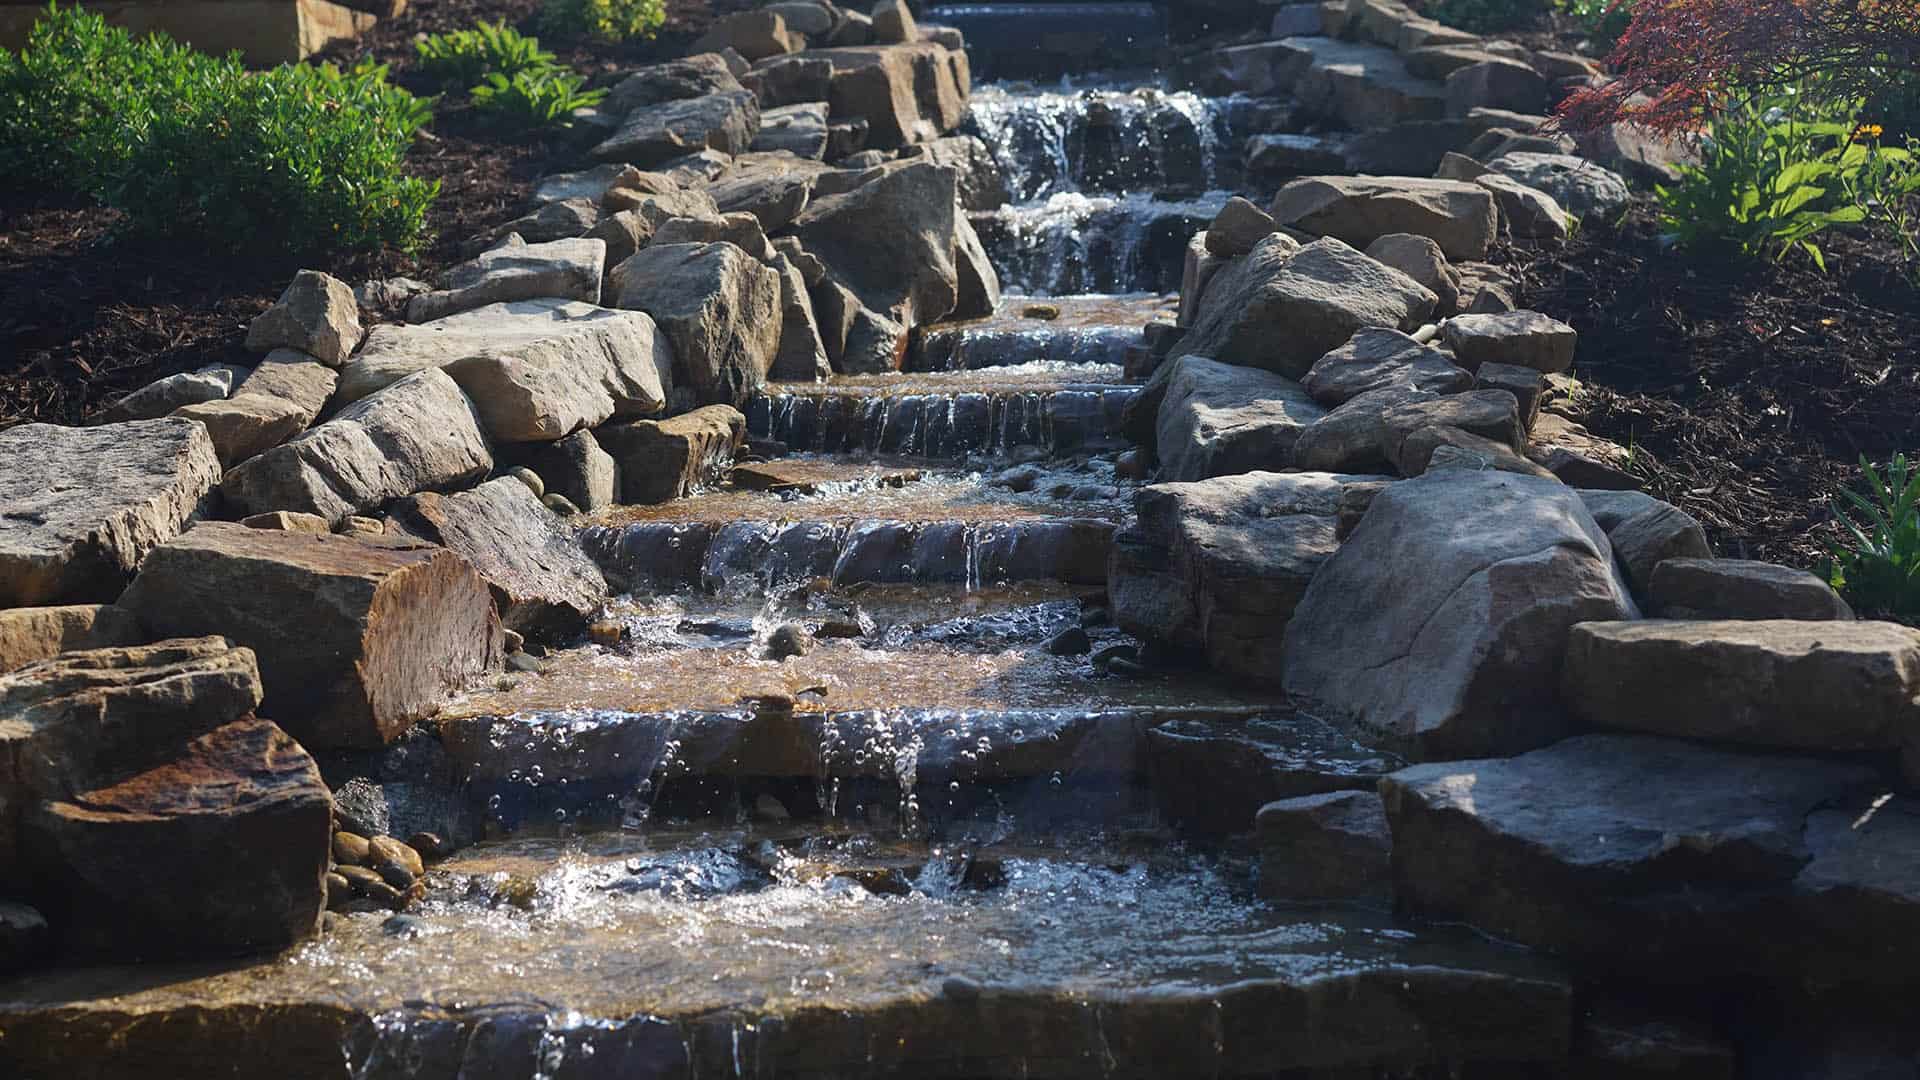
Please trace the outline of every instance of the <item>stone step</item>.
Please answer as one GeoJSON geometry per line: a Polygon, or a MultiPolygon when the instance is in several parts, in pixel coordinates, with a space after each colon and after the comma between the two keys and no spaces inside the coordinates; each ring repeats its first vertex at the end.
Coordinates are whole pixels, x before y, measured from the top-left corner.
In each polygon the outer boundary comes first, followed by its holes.
{"type": "Polygon", "coordinates": [[[1182,199],[1161,199],[1149,194],[1093,195],[1071,191],[991,210],[969,213],[970,220],[1008,291],[1033,295],[1146,292],[1170,293],[1179,290],[1188,241],[1209,225],[1230,196],[1223,192],[1182,199]]]}
{"type": "Polygon", "coordinates": [[[1275,909],[1248,898],[1245,869],[1144,845],[1091,847],[1079,857],[993,846],[955,853],[868,836],[800,835],[733,828],[672,837],[619,835],[481,845],[429,870],[429,900],[416,915],[338,915],[324,943],[225,969],[150,966],[43,973],[0,985],[0,1073],[35,1076],[277,1075],[367,1080],[503,1077],[763,1076],[1092,1077],[1161,1075],[1169,1060],[1198,1075],[1407,1075],[1432,1067],[1448,1075],[1543,1075],[1566,1060],[1575,1023],[1572,984],[1556,967],[1457,930],[1403,926],[1384,914],[1275,909]]]}
{"type": "Polygon", "coordinates": [[[783,443],[794,451],[897,454],[939,459],[961,459],[1033,446],[1052,453],[1118,447],[1120,414],[1139,388],[1122,384],[1119,366],[1029,364],[980,372],[958,371],[836,377],[824,383],[774,383],[755,395],[745,407],[749,434],[783,443]]]}
{"type": "Polygon", "coordinates": [[[1127,347],[1144,343],[1141,327],[1156,319],[1173,319],[1178,303],[1160,294],[1037,297],[1011,296],[1004,298],[995,314],[987,318],[939,324],[924,329],[905,360],[908,370],[934,372],[1041,365],[1070,377],[1083,365],[1122,366],[1127,347]]]}

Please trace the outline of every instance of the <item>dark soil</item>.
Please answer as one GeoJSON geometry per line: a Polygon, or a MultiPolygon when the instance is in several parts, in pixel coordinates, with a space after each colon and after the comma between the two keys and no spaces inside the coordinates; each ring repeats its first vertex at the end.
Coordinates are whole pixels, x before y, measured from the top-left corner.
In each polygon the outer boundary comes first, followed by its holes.
{"type": "Polygon", "coordinates": [[[1587,428],[1631,448],[1649,490],[1702,520],[1719,554],[1812,566],[1833,529],[1829,501],[1836,491],[1857,481],[1860,455],[1882,464],[1895,453],[1920,448],[1920,290],[1903,278],[1892,243],[1845,234],[1822,237],[1830,270],[1823,275],[1805,259],[1760,263],[1663,250],[1650,200],[1644,198],[1617,228],[1590,228],[1563,251],[1538,254],[1526,267],[1528,305],[1571,323],[1581,333],[1577,374],[1588,391],[1580,398],[1587,428]]]}

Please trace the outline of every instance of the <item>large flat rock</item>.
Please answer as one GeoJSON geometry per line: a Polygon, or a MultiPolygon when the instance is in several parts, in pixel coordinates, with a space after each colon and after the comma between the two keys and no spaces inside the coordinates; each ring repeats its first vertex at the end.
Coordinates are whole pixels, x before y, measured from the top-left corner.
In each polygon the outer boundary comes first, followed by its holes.
{"type": "Polygon", "coordinates": [[[146,632],[126,610],[113,605],[61,605],[0,610],[0,674],[74,650],[137,644],[146,641],[146,632]]]}
{"type": "Polygon", "coordinates": [[[1579,622],[1633,617],[1636,612],[1605,535],[1576,494],[1556,481],[1511,473],[1448,468],[1388,486],[1375,497],[1354,532],[1313,578],[1287,627],[1285,686],[1306,704],[1401,742],[1412,755],[1431,758],[1517,752],[1550,743],[1570,728],[1559,703],[1560,671],[1570,627],[1579,622]]]}
{"type": "Polygon", "coordinates": [[[485,577],[493,588],[504,626],[529,637],[550,638],[577,632],[606,598],[607,586],[597,567],[585,556],[571,529],[565,528],[522,481],[504,476],[465,492],[448,495],[422,492],[395,505],[391,516],[406,532],[459,553],[485,577]]]}
{"type": "Polygon", "coordinates": [[[617,131],[592,149],[592,156],[599,161],[628,163],[646,170],[692,152],[711,149],[728,154],[746,153],[760,129],[760,112],[755,95],[743,89],[730,89],[694,97],[637,106],[628,114],[617,131]]]}
{"type": "Polygon", "coordinates": [[[221,633],[255,651],[265,689],[264,715],[274,717],[309,749],[379,747],[436,710],[446,693],[497,664],[503,655],[502,632],[487,583],[459,554],[418,542],[260,530],[229,523],[205,523],[153,553],[121,602],[158,633],[175,634],[221,633]]]}
{"type": "Polygon", "coordinates": [[[1173,360],[1158,417],[1156,447],[1160,462],[1159,479],[1164,482],[1182,482],[1247,472],[1284,470],[1293,464],[1293,447],[1303,429],[1326,414],[1298,383],[1267,371],[1219,363],[1199,356],[1188,355],[1173,360]]]}
{"type": "Polygon", "coordinates": [[[425,322],[496,303],[558,297],[593,304],[599,303],[607,251],[606,243],[601,239],[574,237],[533,244],[511,242],[486,251],[446,272],[445,288],[415,296],[407,303],[408,322],[425,322]]]}
{"type": "Polygon", "coordinates": [[[164,418],[80,428],[28,423],[0,432],[0,568],[0,607],[112,600],[151,549],[175,536],[195,516],[220,477],[214,445],[202,424],[188,420],[164,418]]]}
{"type": "Polygon", "coordinates": [[[434,368],[415,373],[341,411],[333,418],[296,439],[254,457],[227,473],[220,486],[224,497],[248,515],[284,510],[315,514],[334,522],[419,491],[460,485],[485,475],[493,461],[475,406],[447,373],[434,368]]]}
{"type": "Polygon", "coordinates": [[[304,432],[330,401],[339,379],[337,369],[296,350],[278,349],[264,357],[230,398],[185,406],[172,415],[199,421],[206,426],[222,466],[229,468],[304,432]]]}
{"type": "Polygon", "coordinates": [[[673,383],[674,348],[644,312],[610,310],[583,302],[549,298],[494,304],[419,325],[384,325],[373,328],[361,353],[342,371],[338,397],[343,403],[361,400],[421,370],[442,368],[469,396],[488,436],[501,441],[551,441],[611,419],[647,417],[663,410],[673,383]]]}
{"type": "Polygon", "coordinates": [[[1499,218],[1493,194],[1476,184],[1450,180],[1403,177],[1317,176],[1293,180],[1277,191],[1269,211],[1280,224],[1335,238],[1362,250],[1387,234],[1412,234],[1433,239],[1450,260],[1482,260],[1498,233],[1499,218]]]}

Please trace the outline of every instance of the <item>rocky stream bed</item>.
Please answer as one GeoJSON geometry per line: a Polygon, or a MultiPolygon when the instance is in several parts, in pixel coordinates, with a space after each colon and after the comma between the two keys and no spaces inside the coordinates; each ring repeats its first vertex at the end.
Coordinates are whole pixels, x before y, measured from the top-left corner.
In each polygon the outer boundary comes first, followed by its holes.
{"type": "Polygon", "coordinates": [[[626,73],[592,117],[598,141],[436,282],[299,274],[246,335],[256,360],[164,378],[80,426],[16,425],[0,442],[0,1075],[31,1077],[576,1078],[678,1076],[1905,1077],[1920,1069],[1914,978],[1920,943],[1920,631],[1856,617],[1812,574],[1715,555],[1698,521],[1644,491],[1631,454],[1577,423],[1585,349],[1573,327],[1528,308],[1516,253],[1551,251],[1687,151],[1618,132],[1577,145],[1541,130],[1546,109],[1591,62],[1452,31],[1395,4],[879,4],[868,12],[797,0],[722,17],[688,56],[626,73]],[[1167,32],[1203,15],[1260,31],[1176,51],[1167,32]]]}

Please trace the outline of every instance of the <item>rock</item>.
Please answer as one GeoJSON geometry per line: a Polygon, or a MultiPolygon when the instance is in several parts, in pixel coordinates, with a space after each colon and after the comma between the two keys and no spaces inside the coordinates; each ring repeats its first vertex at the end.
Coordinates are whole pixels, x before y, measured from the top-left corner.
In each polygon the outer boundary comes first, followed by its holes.
{"type": "Polygon", "coordinates": [[[619,465],[622,487],[621,502],[631,504],[656,504],[684,497],[700,487],[716,482],[745,439],[745,417],[737,410],[727,405],[713,405],[666,420],[610,425],[596,432],[602,444],[619,465]]]}
{"type": "MultiPolygon", "coordinates": [[[[366,865],[378,872],[390,868],[398,870],[406,876],[409,883],[424,876],[424,864],[420,854],[408,845],[389,836],[376,836],[368,839],[368,859],[366,865]]],[[[396,888],[406,887],[396,884],[396,888]]]]}
{"type": "Polygon", "coordinates": [[[531,469],[524,466],[513,466],[504,470],[504,476],[518,481],[529,490],[535,499],[542,499],[546,493],[545,484],[538,474],[531,469]]]}
{"type": "Polygon", "coordinates": [[[847,193],[814,200],[793,227],[804,248],[826,266],[831,281],[851,294],[872,317],[847,319],[842,304],[822,305],[819,290],[814,296],[829,354],[841,371],[865,372],[897,369],[907,347],[906,331],[951,315],[960,302],[960,273],[955,260],[958,229],[956,171],[927,163],[912,163],[847,193]],[[843,340],[832,328],[852,323],[843,340]],[[834,306],[844,313],[839,321],[831,316],[834,306]]]}
{"type": "Polygon", "coordinates": [[[31,808],[22,824],[37,867],[34,891],[60,899],[56,927],[66,947],[84,955],[120,959],[229,955],[281,949],[313,934],[324,906],[330,830],[330,797],[310,756],[273,722],[248,718],[223,725],[193,739],[167,762],[31,808]]]}
{"type": "Polygon", "coordinates": [[[331,849],[333,858],[336,863],[349,866],[366,866],[371,852],[371,844],[366,837],[349,831],[335,830],[331,840],[331,849]]]}
{"type": "Polygon", "coordinates": [[[677,381],[698,403],[741,405],[763,385],[778,349],[782,324],[780,274],[728,243],[653,245],[642,250],[616,267],[608,279],[618,307],[648,313],[672,345],[677,381]]]}
{"type": "Polygon", "coordinates": [[[1680,180],[1680,166],[1700,164],[1700,155],[1692,139],[1684,135],[1664,137],[1648,133],[1627,122],[1616,122],[1578,137],[1579,155],[1646,185],[1671,184],[1680,180]]]}
{"type": "Polygon", "coordinates": [[[1474,108],[1485,107],[1523,113],[1541,113],[1550,101],[1547,80],[1525,62],[1498,57],[1488,58],[1453,71],[1445,77],[1446,110],[1448,115],[1464,117],[1474,108]]]}
{"type": "Polygon", "coordinates": [[[1583,157],[1568,154],[1521,152],[1517,151],[1503,154],[1488,161],[1488,168],[1531,188],[1545,192],[1567,211],[1584,221],[1604,221],[1617,217],[1632,200],[1626,181],[1617,174],[1583,157]]]}
{"type": "Polygon", "coordinates": [[[1220,363],[1190,354],[1173,361],[1157,422],[1156,445],[1161,464],[1159,479],[1170,482],[1196,481],[1216,476],[1257,471],[1282,471],[1291,465],[1293,445],[1304,428],[1326,414],[1296,382],[1270,372],[1220,363]]]}
{"type": "Polygon", "coordinates": [[[1404,274],[1435,294],[1438,301],[1435,314],[1450,314],[1458,309],[1460,290],[1459,278],[1436,242],[1427,237],[1406,233],[1390,233],[1376,239],[1364,249],[1366,255],[1404,274]]]}
{"type": "Polygon", "coordinates": [[[617,470],[613,458],[603,450],[592,432],[583,430],[552,443],[533,443],[501,448],[500,453],[525,463],[542,481],[543,493],[559,494],[581,510],[597,511],[613,505],[618,493],[617,470]]]}
{"type": "Polygon", "coordinates": [[[579,238],[492,249],[446,272],[447,289],[414,296],[407,308],[408,322],[423,323],[491,304],[547,298],[558,298],[599,304],[606,253],[604,240],[579,238]]]}
{"type": "Polygon", "coordinates": [[[1516,311],[1502,314],[1475,314],[1455,316],[1442,326],[1441,337],[1461,366],[1471,371],[1488,362],[1528,367],[1551,375],[1571,370],[1578,336],[1573,328],[1548,316],[1533,311],[1516,311]]]}
{"type": "Polygon", "coordinates": [[[402,319],[406,305],[413,296],[433,290],[431,284],[403,276],[383,279],[369,280],[354,290],[356,301],[364,312],[372,313],[379,319],[402,319]]]}
{"type": "Polygon", "coordinates": [[[1232,263],[1215,279],[1180,349],[1225,363],[1261,368],[1293,378],[1304,376],[1316,360],[1347,342],[1362,327],[1386,327],[1410,332],[1433,312],[1435,295],[1404,275],[1368,258],[1339,240],[1321,240],[1303,248],[1280,233],[1261,240],[1250,254],[1232,263]]]}
{"type": "Polygon", "coordinates": [[[1424,758],[1517,752],[1550,742],[1567,732],[1558,708],[1559,671],[1569,627],[1582,621],[1631,618],[1636,612],[1605,535],[1576,494],[1554,481],[1502,472],[1445,469],[1380,490],[1356,530],[1315,575],[1287,626],[1285,686],[1304,706],[1385,734],[1424,758]]]}
{"type": "Polygon", "coordinates": [[[1454,365],[1451,357],[1396,330],[1364,327],[1343,345],[1318,359],[1304,378],[1304,388],[1315,401],[1329,408],[1337,407],[1367,392],[1390,387],[1403,387],[1433,394],[1454,394],[1471,388],[1475,376],[1454,365]]]}
{"type": "Polygon", "coordinates": [[[711,149],[732,155],[747,152],[760,128],[760,112],[755,96],[744,88],[717,92],[698,97],[640,106],[628,114],[617,132],[594,147],[591,155],[598,161],[625,162],[647,170],[690,152],[711,149]]]}
{"type": "Polygon", "coordinates": [[[1280,133],[1253,135],[1248,138],[1244,152],[1249,174],[1267,180],[1289,180],[1297,177],[1335,173],[1347,168],[1344,139],[1331,136],[1280,133]]]}
{"type": "Polygon", "coordinates": [[[1732,1080],[1736,1075],[1735,1047],[1699,1025],[1650,1016],[1614,1001],[1602,1001],[1581,1014],[1575,1040],[1576,1077],[1671,1077],[1692,1080],[1732,1080]]]}
{"type": "Polygon", "coordinates": [[[1542,373],[1532,368],[1496,363],[1483,363],[1473,377],[1473,389],[1501,391],[1512,394],[1518,403],[1518,420],[1523,431],[1531,430],[1538,415],[1541,401],[1546,391],[1546,379],[1542,373]]]}
{"type": "Polygon", "coordinates": [[[955,135],[932,140],[903,149],[902,153],[956,171],[961,208],[968,211],[991,211],[1013,201],[1007,178],[998,160],[982,139],[972,135],[955,135]]]}
{"type": "Polygon", "coordinates": [[[715,52],[706,52],[639,68],[615,84],[601,104],[602,111],[619,116],[647,106],[741,90],[742,86],[722,56],[715,52]]]}
{"type": "Polygon", "coordinates": [[[830,378],[832,371],[805,278],[792,260],[783,254],[776,257],[771,267],[781,276],[781,317],[779,343],[769,373],[774,379],[784,381],[815,381],[830,378]]]}
{"type": "Polygon", "coordinates": [[[1368,177],[1320,176],[1291,181],[1276,193],[1270,213],[1280,223],[1363,248],[1392,233],[1409,233],[1433,239],[1449,259],[1483,260],[1497,233],[1498,218],[1492,193],[1476,185],[1457,181],[1408,177],[1368,177]]]}
{"type": "Polygon", "coordinates": [[[1365,391],[1346,401],[1302,432],[1294,445],[1295,468],[1338,473],[1391,472],[1398,466],[1386,453],[1387,448],[1397,449],[1402,439],[1389,439],[1385,418],[1396,409],[1407,404],[1434,400],[1438,395],[1402,382],[1365,391]]]}
{"type": "Polygon", "coordinates": [[[1338,476],[1322,473],[1250,473],[1196,482],[1151,485],[1135,492],[1136,523],[1116,536],[1108,576],[1115,624],[1133,634],[1206,657],[1214,669],[1272,681],[1284,667],[1282,635],[1310,581],[1338,546],[1334,533],[1341,491],[1347,483],[1384,478],[1338,476]]]}
{"type": "Polygon", "coordinates": [[[453,551],[393,539],[269,532],[226,523],[204,523],[151,554],[121,602],[148,626],[161,634],[223,633],[256,653],[267,693],[263,709],[310,749],[378,747],[437,709],[444,694],[501,662],[501,629],[485,579],[453,551]]]}
{"type": "Polygon", "coordinates": [[[805,38],[790,32],[784,18],[777,12],[762,9],[736,12],[715,21],[705,35],[694,43],[694,48],[716,52],[730,48],[749,61],[797,52],[805,48],[805,38]]]}
{"type": "Polygon", "coordinates": [[[1216,720],[1201,713],[1159,723],[1147,729],[1145,751],[1155,807],[1166,821],[1177,826],[1182,834],[1213,840],[1243,835],[1253,828],[1260,808],[1271,802],[1339,791],[1373,789],[1379,778],[1405,764],[1392,755],[1379,753],[1355,742],[1347,733],[1313,718],[1282,709],[1271,715],[1216,720]]]}
{"type": "Polygon", "coordinates": [[[386,532],[385,525],[380,519],[355,515],[351,515],[340,522],[334,527],[333,532],[343,535],[380,536],[386,532]]]}
{"type": "Polygon", "coordinates": [[[919,41],[920,35],[914,17],[905,0],[878,0],[871,12],[873,40],[881,44],[898,44],[919,41]]]}
{"type": "Polygon", "coordinates": [[[392,519],[406,532],[430,543],[442,545],[464,557],[491,585],[503,626],[536,641],[557,640],[580,632],[608,595],[606,582],[572,535],[542,504],[541,497],[516,478],[502,477],[468,491],[449,495],[425,492],[400,501],[392,509],[392,519]]]}
{"type": "Polygon", "coordinates": [[[1261,856],[1260,893],[1269,899],[1291,902],[1342,901],[1385,903],[1392,901],[1391,859],[1392,841],[1381,797],[1373,791],[1339,791],[1278,801],[1263,806],[1255,817],[1255,831],[1261,856]]]}
{"type": "Polygon", "coordinates": [[[151,549],[173,537],[198,513],[220,476],[213,445],[201,424],[182,419],[164,418],[82,428],[26,423],[0,432],[0,533],[0,607],[112,600],[151,549]]]}
{"type": "Polygon", "coordinates": [[[949,317],[959,319],[990,317],[998,310],[1002,296],[998,274],[979,236],[966,216],[958,214],[955,219],[955,263],[957,274],[956,303],[949,317]]]}
{"type": "Polygon", "coordinates": [[[469,246],[469,250],[479,252],[490,249],[519,248],[560,240],[582,237],[596,226],[602,216],[602,209],[598,200],[576,197],[538,206],[527,214],[496,227],[469,246]]]}
{"type": "Polygon", "coordinates": [[[1672,619],[1853,620],[1853,611],[1824,580],[1808,572],[1762,562],[1691,557],[1671,557],[1656,563],[1643,592],[1650,614],[1672,619]]]}
{"type": "Polygon", "coordinates": [[[1502,225],[1514,238],[1564,242],[1570,234],[1567,214],[1549,194],[1521,184],[1502,174],[1492,173],[1475,178],[1473,182],[1491,192],[1498,203],[1502,225]]]}
{"type": "Polygon", "coordinates": [[[1676,507],[1654,500],[1650,506],[1605,527],[1624,575],[1637,596],[1646,594],[1657,566],[1671,558],[1709,559],[1713,556],[1700,523],[1676,507]]]}
{"type": "Polygon", "coordinates": [[[37,965],[51,951],[52,945],[48,923],[40,912],[25,904],[9,901],[0,901],[0,974],[9,976],[37,965]]]}
{"type": "Polygon", "coordinates": [[[335,368],[345,363],[359,344],[362,332],[357,305],[352,290],[344,282],[316,270],[300,270],[275,304],[249,324],[245,347],[263,354],[278,348],[289,348],[304,352],[335,368]]]}
{"type": "Polygon", "coordinates": [[[767,655],[770,660],[779,661],[805,655],[814,649],[815,643],[812,635],[801,625],[788,623],[775,628],[770,634],[767,645],[767,655]]]}
{"type": "Polygon", "coordinates": [[[829,39],[829,44],[835,47],[863,46],[873,43],[872,19],[867,14],[849,10],[840,10],[839,19],[829,39]]]}
{"type": "Polygon", "coordinates": [[[530,199],[536,206],[578,198],[598,203],[603,201],[611,190],[623,188],[636,188],[647,184],[648,174],[630,165],[616,162],[597,165],[581,171],[548,175],[537,180],[530,199]]]}
{"type": "Polygon", "coordinates": [[[1651,620],[1636,622],[1593,622],[1574,627],[1568,646],[1564,690],[1569,709],[1593,726],[1745,745],[1819,751],[1849,751],[1898,748],[1920,738],[1920,632],[1892,623],[1766,620],[1685,621],[1651,620]]]}
{"type": "Polygon", "coordinates": [[[216,364],[159,379],[121,398],[98,415],[97,422],[105,423],[151,419],[164,416],[183,406],[224,399],[231,393],[235,384],[246,375],[247,369],[225,364],[216,364]]]}
{"type": "Polygon", "coordinates": [[[1092,651],[1092,641],[1085,630],[1077,626],[1067,628],[1047,639],[1043,646],[1049,654],[1061,657],[1084,656],[1092,651]]]}
{"type": "Polygon", "coordinates": [[[1436,178],[1470,182],[1491,172],[1489,168],[1470,156],[1450,151],[1442,156],[1440,164],[1435,173],[1436,178]]]}
{"type": "Polygon", "coordinates": [[[342,372],[338,396],[344,402],[358,402],[423,370],[439,368],[465,393],[486,434],[500,441],[548,441],[609,420],[651,416],[663,411],[674,382],[675,353],[662,329],[647,314],[613,310],[578,301],[541,299],[491,305],[418,326],[385,325],[374,328],[360,356],[342,372]]]}
{"type": "Polygon", "coordinates": [[[1403,121],[1440,120],[1446,109],[1446,95],[1442,85],[1413,75],[1394,49],[1321,37],[1300,37],[1281,40],[1274,63],[1274,78],[1281,89],[1289,88],[1305,114],[1334,122],[1343,129],[1361,131],[1389,126],[1403,121]]]}
{"type": "Polygon", "coordinates": [[[869,147],[886,150],[930,141],[955,129],[965,117],[970,89],[970,71],[966,53],[925,41],[916,43],[858,48],[835,47],[815,54],[834,63],[829,100],[832,115],[836,120],[865,119],[869,126],[869,147]]]}
{"type": "Polygon", "coordinates": [[[1271,216],[1245,198],[1233,196],[1210,224],[1205,236],[1206,249],[1210,254],[1224,258],[1233,258],[1245,255],[1263,238],[1280,231],[1280,226],[1271,216]]]}
{"type": "Polygon", "coordinates": [[[258,455],[228,472],[220,488],[226,499],[245,514],[255,514],[284,509],[317,514],[333,522],[415,492],[470,482],[488,474],[493,464],[474,406],[447,374],[435,368],[412,374],[370,397],[347,406],[333,418],[293,440],[258,455]]]}
{"type": "Polygon", "coordinates": [[[136,644],[146,640],[147,634],[130,612],[113,605],[67,605],[50,607],[28,607],[0,610],[0,675],[70,651],[136,644]]]}
{"type": "Polygon", "coordinates": [[[679,244],[699,245],[723,242],[733,245],[756,261],[769,263],[775,254],[767,240],[760,220],[749,212],[727,212],[716,217],[676,218],[663,222],[653,235],[652,246],[663,247],[679,244]]]}
{"type": "Polygon", "coordinates": [[[541,498],[542,505],[555,514],[564,517],[571,517],[579,515],[583,512],[580,507],[564,496],[557,493],[550,493],[541,498]]]}
{"type": "MultiPolygon", "coordinates": [[[[1754,756],[1648,736],[1588,735],[1506,760],[1472,760],[1415,766],[1389,776],[1380,784],[1393,832],[1396,903],[1415,916],[1462,921],[1507,940],[1568,955],[1588,971],[1671,979],[1674,972],[1771,973],[1798,980],[1822,960],[1819,948],[1807,948],[1807,916],[1784,909],[1794,882],[1810,861],[1808,813],[1873,782],[1873,772],[1860,766],[1778,756],[1754,756]]],[[[1856,966],[1848,979],[1887,979],[1894,972],[1856,966]]]]}
{"type": "Polygon", "coordinates": [[[766,109],[762,114],[761,127],[750,148],[754,152],[786,151],[803,158],[820,159],[825,156],[829,140],[828,108],[824,101],[808,101],[802,103],[766,109]]]}
{"type": "Polygon", "coordinates": [[[306,431],[331,400],[339,378],[338,371],[301,352],[280,348],[268,354],[239,387],[231,398],[186,406],[174,412],[177,417],[200,421],[206,428],[222,467],[230,468],[306,431]]]}
{"type": "Polygon", "coordinates": [[[1501,445],[1514,452],[1524,443],[1525,434],[1520,422],[1517,402],[1512,394],[1499,390],[1475,390],[1454,394],[1404,402],[1389,409],[1382,415],[1381,454],[1409,477],[1424,472],[1425,460],[1409,465],[1410,450],[1404,445],[1414,433],[1429,427],[1457,429],[1501,445]]]}
{"type": "Polygon", "coordinates": [[[1422,78],[1434,80],[1444,80],[1453,72],[1483,61],[1502,59],[1476,43],[1469,44],[1432,44],[1409,50],[1402,55],[1409,72],[1422,78]]]}

